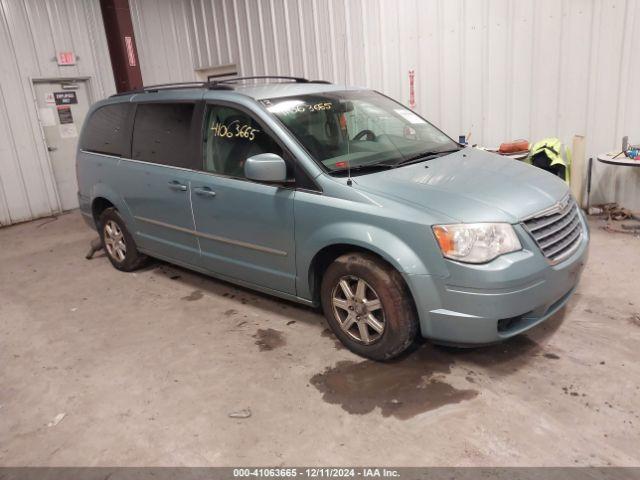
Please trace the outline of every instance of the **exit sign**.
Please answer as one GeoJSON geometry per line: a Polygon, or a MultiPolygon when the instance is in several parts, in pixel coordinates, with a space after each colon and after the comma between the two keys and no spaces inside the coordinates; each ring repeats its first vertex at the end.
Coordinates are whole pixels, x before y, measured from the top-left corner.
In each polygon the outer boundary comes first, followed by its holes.
{"type": "Polygon", "coordinates": [[[59,52],[57,55],[57,62],[59,66],[67,66],[71,65],[71,66],[76,64],[76,57],[74,53],[72,52],[59,52]]]}

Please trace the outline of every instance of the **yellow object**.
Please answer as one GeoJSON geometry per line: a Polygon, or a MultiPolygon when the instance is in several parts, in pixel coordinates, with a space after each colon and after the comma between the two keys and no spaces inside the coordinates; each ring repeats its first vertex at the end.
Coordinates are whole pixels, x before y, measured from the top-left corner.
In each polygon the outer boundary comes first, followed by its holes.
{"type": "Polygon", "coordinates": [[[570,149],[565,147],[559,139],[554,137],[550,137],[539,141],[532,146],[529,155],[525,161],[531,165],[533,162],[533,158],[543,153],[549,160],[549,167],[560,165],[564,167],[564,179],[567,184],[570,184],[571,158],[571,153],[570,149]]]}

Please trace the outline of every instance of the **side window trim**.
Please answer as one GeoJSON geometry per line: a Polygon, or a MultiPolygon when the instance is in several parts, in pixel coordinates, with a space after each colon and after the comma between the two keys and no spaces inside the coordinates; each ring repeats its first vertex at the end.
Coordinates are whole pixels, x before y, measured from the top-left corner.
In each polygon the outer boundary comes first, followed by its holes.
{"type": "Polygon", "coordinates": [[[285,162],[289,163],[293,169],[296,182],[290,185],[276,185],[280,188],[289,188],[322,193],[322,190],[313,179],[303,168],[298,160],[274,132],[256,113],[256,112],[245,106],[234,102],[218,99],[205,99],[202,103],[203,105],[200,129],[200,173],[248,182],[271,185],[267,183],[253,181],[246,178],[228,175],[218,172],[210,172],[205,169],[206,155],[204,147],[206,141],[207,115],[209,108],[216,107],[226,107],[235,109],[247,115],[260,126],[267,135],[281,148],[285,162]],[[314,188],[299,185],[299,175],[306,177],[306,181],[314,188]]]}

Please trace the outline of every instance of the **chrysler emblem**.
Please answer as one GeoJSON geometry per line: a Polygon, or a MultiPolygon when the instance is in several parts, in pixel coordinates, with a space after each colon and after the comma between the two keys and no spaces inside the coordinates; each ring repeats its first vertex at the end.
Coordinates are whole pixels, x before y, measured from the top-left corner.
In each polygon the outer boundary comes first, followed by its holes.
{"type": "Polygon", "coordinates": [[[570,197],[568,196],[556,203],[556,209],[560,211],[562,211],[568,206],[570,199],[570,197]]]}

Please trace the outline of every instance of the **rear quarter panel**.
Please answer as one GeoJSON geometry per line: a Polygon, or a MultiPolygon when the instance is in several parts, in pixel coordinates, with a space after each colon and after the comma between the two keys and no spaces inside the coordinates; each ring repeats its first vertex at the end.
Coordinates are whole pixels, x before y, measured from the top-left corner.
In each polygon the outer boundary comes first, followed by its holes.
{"type": "Polygon", "coordinates": [[[121,169],[120,165],[121,161],[118,157],[79,151],[77,158],[77,171],[79,190],[80,208],[84,217],[93,219],[92,210],[93,202],[99,198],[104,198],[113,204],[119,211],[128,225],[134,225],[133,217],[117,188],[120,182],[121,169]]]}

